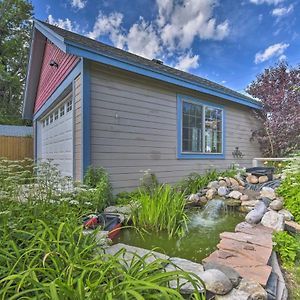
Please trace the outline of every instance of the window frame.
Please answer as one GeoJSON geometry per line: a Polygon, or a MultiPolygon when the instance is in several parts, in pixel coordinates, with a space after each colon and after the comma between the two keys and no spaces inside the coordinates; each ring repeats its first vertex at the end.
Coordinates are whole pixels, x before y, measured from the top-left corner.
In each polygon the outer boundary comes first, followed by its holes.
{"type": "MultiPolygon", "coordinates": [[[[225,140],[226,118],[226,112],[224,106],[208,102],[192,97],[184,95],[177,95],[177,158],[180,159],[225,159],[225,140]],[[205,107],[208,107],[218,109],[222,111],[222,135],[221,142],[222,152],[218,153],[193,152],[186,152],[182,151],[183,146],[182,142],[183,142],[182,132],[183,126],[183,102],[199,105],[203,106],[203,115],[205,116],[205,107]]],[[[202,133],[204,140],[202,142],[205,146],[205,117],[203,121],[203,129],[202,133]]]]}

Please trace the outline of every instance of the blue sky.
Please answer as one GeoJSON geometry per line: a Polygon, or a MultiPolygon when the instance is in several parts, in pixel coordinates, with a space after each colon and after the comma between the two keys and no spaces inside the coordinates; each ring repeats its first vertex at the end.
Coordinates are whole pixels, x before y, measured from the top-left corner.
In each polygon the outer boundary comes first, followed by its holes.
{"type": "Polygon", "coordinates": [[[300,63],[300,17],[300,5],[299,1],[280,0],[166,0],[33,0],[35,17],[68,29],[148,58],[155,58],[163,60],[166,64],[214,81],[236,90],[242,92],[251,81],[268,66],[273,65],[281,59],[286,59],[290,65],[296,65],[300,63]]]}

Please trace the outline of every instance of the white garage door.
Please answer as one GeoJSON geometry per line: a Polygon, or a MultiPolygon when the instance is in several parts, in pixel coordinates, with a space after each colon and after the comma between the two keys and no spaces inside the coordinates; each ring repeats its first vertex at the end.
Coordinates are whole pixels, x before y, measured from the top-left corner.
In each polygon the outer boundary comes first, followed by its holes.
{"type": "Polygon", "coordinates": [[[57,164],[63,176],[73,176],[73,108],[72,97],[70,93],[62,102],[43,118],[41,119],[40,128],[41,128],[40,135],[41,143],[39,153],[42,160],[47,159],[52,159],[54,164],[57,164]]]}

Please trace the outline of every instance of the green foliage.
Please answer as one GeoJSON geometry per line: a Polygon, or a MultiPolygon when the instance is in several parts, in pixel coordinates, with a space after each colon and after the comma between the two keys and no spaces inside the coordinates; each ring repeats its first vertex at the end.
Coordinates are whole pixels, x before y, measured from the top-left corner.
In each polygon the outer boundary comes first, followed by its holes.
{"type": "Polygon", "coordinates": [[[199,191],[207,186],[209,182],[216,180],[220,177],[232,177],[236,175],[237,174],[237,170],[233,168],[232,168],[222,172],[217,172],[216,170],[212,170],[208,171],[203,175],[203,174],[196,173],[192,173],[185,179],[180,182],[176,185],[176,189],[188,195],[191,194],[199,192],[199,191]]]}
{"type": "MultiPolygon", "coordinates": [[[[0,193],[10,191],[14,185],[17,192],[12,192],[0,201],[0,299],[56,299],[60,300],[77,299],[129,299],[183,299],[178,290],[169,289],[169,281],[183,279],[189,282],[196,288],[202,286],[201,280],[194,274],[181,271],[165,272],[164,267],[168,261],[164,260],[157,260],[150,263],[146,263],[147,256],[141,257],[136,255],[133,261],[129,264],[123,259],[124,249],[114,256],[103,254],[96,238],[97,230],[88,235],[83,233],[82,216],[89,212],[90,208],[82,203],[73,203],[75,195],[64,184],[65,180],[59,177],[54,167],[45,163],[41,169],[37,168],[38,177],[34,177],[35,184],[26,185],[26,193],[22,193],[22,202],[19,198],[19,192],[24,187],[16,182],[22,177],[16,163],[8,167],[14,172],[0,173],[0,183],[6,182],[4,176],[9,176],[13,181],[9,188],[4,185],[0,185],[0,193]],[[49,182],[47,175],[54,181],[49,182]]],[[[195,292],[194,299],[204,300],[206,296],[195,292]]],[[[9,163],[4,161],[0,166],[2,172],[9,163]]]]}
{"type": "Polygon", "coordinates": [[[277,190],[276,190],[278,194],[284,197],[284,206],[294,215],[295,221],[300,222],[300,156],[296,156],[292,161],[290,161],[284,171],[285,178],[277,190]]]}
{"type": "Polygon", "coordinates": [[[143,176],[140,180],[140,189],[144,190],[147,193],[152,193],[152,191],[156,189],[159,185],[159,183],[156,175],[149,170],[148,170],[144,172],[143,176]]]}
{"type": "Polygon", "coordinates": [[[138,200],[137,198],[138,206],[133,212],[132,219],[135,226],[143,228],[146,230],[157,231],[166,230],[169,236],[182,235],[185,233],[187,226],[187,221],[188,219],[184,209],[186,203],[185,198],[183,193],[177,192],[169,185],[162,185],[153,189],[151,193],[147,193],[147,191],[141,190],[138,200]]]}
{"type": "Polygon", "coordinates": [[[0,124],[22,124],[23,122],[21,118],[23,87],[24,89],[29,48],[31,26],[30,21],[33,9],[32,5],[29,1],[23,0],[2,0],[0,3],[0,59],[0,124]]]}
{"type": "Polygon", "coordinates": [[[93,201],[96,205],[97,210],[100,211],[104,209],[109,203],[111,203],[113,198],[112,193],[112,187],[109,178],[108,173],[102,168],[97,168],[89,167],[84,178],[84,183],[91,189],[87,190],[84,190],[78,194],[78,199],[87,198],[93,201]]]}
{"type": "Polygon", "coordinates": [[[279,254],[284,266],[286,267],[290,267],[294,266],[297,255],[300,251],[300,243],[296,241],[296,239],[292,236],[287,233],[288,232],[282,231],[284,232],[278,232],[273,235],[273,241],[275,244],[274,248],[279,254]]]}
{"type": "Polygon", "coordinates": [[[140,193],[139,190],[135,190],[131,192],[122,192],[118,193],[115,197],[115,201],[114,202],[118,205],[126,205],[132,203],[130,202],[135,202],[135,200],[139,198],[140,193]]]}

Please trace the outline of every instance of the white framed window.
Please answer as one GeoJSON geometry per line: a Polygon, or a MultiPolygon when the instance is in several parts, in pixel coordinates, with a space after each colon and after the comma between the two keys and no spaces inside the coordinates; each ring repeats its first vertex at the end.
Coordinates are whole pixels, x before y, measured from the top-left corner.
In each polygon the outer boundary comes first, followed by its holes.
{"type": "Polygon", "coordinates": [[[46,121],[46,126],[50,125],[49,124],[49,118],[47,117],[45,121],[46,121]]]}
{"type": "Polygon", "coordinates": [[[178,100],[178,158],[207,158],[208,156],[215,157],[219,156],[219,157],[223,156],[224,151],[223,147],[224,141],[223,137],[224,133],[224,109],[216,105],[200,101],[200,100],[188,97],[180,96],[178,100]]]}
{"type": "Polygon", "coordinates": [[[72,100],[70,100],[69,102],[68,100],[66,107],[67,105],[67,110],[66,108],[67,112],[68,112],[72,110],[72,100]]]}
{"type": "Polygon", "coordinates": [[[54,120],[53,115],[52,113],[49,117],[49,122],[50,124],[53,123],[53,118],[54,120]]]}
{"type": "Polygon", "coordinates": [[[57,109],[54,114],[54,120],[57,120],[59,117],[59,113],[58,109],[57,109]]]}
{"type": "Polygon", "coordinates": [[[60,117],[64,116],[65,112],[65,105],[63,104],[60,108],[60,117]]]}

